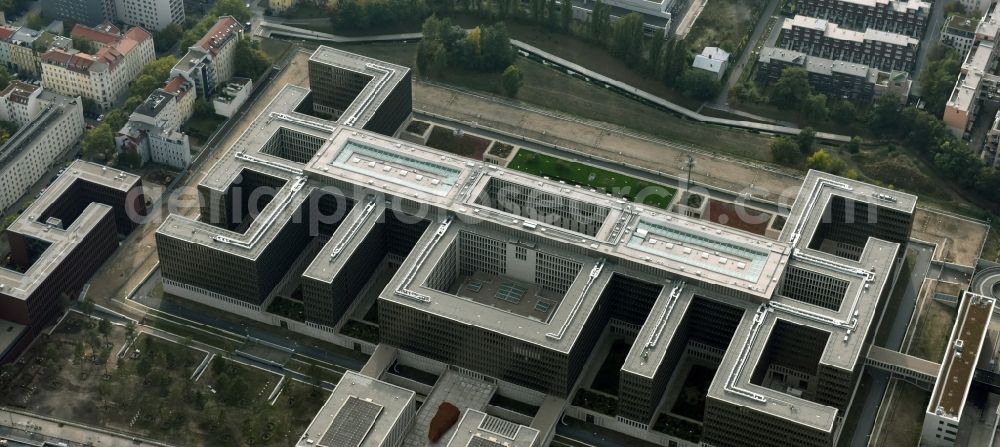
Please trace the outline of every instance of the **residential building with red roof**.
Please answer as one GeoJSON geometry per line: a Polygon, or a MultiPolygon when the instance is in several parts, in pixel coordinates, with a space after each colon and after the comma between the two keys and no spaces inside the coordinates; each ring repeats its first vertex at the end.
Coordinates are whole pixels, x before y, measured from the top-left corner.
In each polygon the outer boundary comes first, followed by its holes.
{"type": "Polygon", "coordinates": [[[72,37],[91,42],[95,48],[93,55],[76,50],[51,50],[42,55],[42,82],[49,90],[66,95],[80,96],[94,100],[103,109],[108,109],[125,96],[128,86],[141,72],[145,66],[155,60],[155,53],[152,36],[142,28],[134,27],[122,34],[114,26],[106,25],[94,28],[76,25],[71,32],[72,37]]]}
{"type": "Polygon", "coordinates": [[[180,75],[184,77],[195,84],[199,96],[205,97],[212,96],[217,86],[230,80],[234,73],[235,57],[234,57],[236,45],[243,36],[244,28],[233,16],[222,16],[217,22],[197,43],[189,48],[187,52],[177,63],[171,71],[171,76],[180,75]]]}

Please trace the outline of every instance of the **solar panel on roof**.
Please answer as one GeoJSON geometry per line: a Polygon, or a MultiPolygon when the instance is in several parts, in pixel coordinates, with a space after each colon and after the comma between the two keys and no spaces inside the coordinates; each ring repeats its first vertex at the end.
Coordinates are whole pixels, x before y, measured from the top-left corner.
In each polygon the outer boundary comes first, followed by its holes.
{"type": "Polygon", "coordinates": [[[320,441],[318,445],[322,447],[358,447],[364,441],[382,410],[383,406],[351,396],[346,401],[338,412],[320,441]]]}

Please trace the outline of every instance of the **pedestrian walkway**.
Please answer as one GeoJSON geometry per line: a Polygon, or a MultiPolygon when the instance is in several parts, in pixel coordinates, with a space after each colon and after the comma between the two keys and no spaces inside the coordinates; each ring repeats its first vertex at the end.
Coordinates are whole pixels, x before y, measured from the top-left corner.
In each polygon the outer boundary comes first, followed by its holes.
{"type": "MultiPolygon", "coordinates": [[[[403,442],[403,447],[423,447],[446,444],[450,438],[446,433],[437,444],[430,443],[428,439],[428,428],[440,405],[444,402],[448,402],[454,405],[464,413],[469,408],[482,411],[492,398],[495,388],[495,384],[460,374],[448,369],[438,380],[432,391],[418,411],[410,432],[403,442]]],[[[458,420],[462,420],[460,415],[458,420]]]]}

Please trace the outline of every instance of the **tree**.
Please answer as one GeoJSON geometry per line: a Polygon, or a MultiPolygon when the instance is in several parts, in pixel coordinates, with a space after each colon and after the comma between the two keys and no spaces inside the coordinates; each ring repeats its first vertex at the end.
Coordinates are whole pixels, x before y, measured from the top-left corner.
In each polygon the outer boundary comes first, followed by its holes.
{"type": "Polygon", "coordinates": [[[706,100],[714,97],[719,92],[720,84],[715,75],[704,70],[698,69],[691,69],[685,71],[681,76],[679,84],[682,94],[689,97],[702,100],[706,100]]]}
{"type": "Polygon", "coordinates": [[[783,136],[775,139],[770,146],[772,157],[775,162],[786,165],[793,165],[797,163],[801,156],[801,154],[796,143],[789,137],[783,136]]]}
{"type": "Polygon", "coordinates": [[[182,38],[184,31],[179,24],[172,23],[153,35],[155,50],[158,52],[164,52],[169,50],[182,38]]]}
{"type": "Polygon", "coordinates": [[[141,167],[142,163],[142,158],[136,151],[127,150],[119,154],[116,165],[120,167],[125,167],[133,169],[141,167]]]}
{"type": "Polygon", "coordinates": [[[928,52],[928,61],[920,74],[921,96],[925,103],[925,110],[936,116],[941,116],[954,86],[955,80],[961,68],[958,51],[947,49],[940,44],[934,49],[928,52]]]}
{"type": "Polygon", "coordinates": [[[6,89],[10,82],[11,78],[10,74],[8,72],[4,66],[0,66],[0,90],[6,89]]]}
{"type": "Polygon", "coordinates": [[[248,38],[244,38],[238,42],[234,52],[234,73],[238,76],[252,79],[256,79],[264,73],[271,64],[269,57],[259,48],[259,43],[248,38]]]}
{"type": "Polygon", "coordinates": [[[663,78],[666,85],[671,86],[676,85],[683,73],[689,69],[689,64],[688,59],[690,50],[685,40],[679,40],[672,37],[664,44],[664,50],[663,61],[664,66],[663,71],[663,78]]]}
{"type": "Polygon", "coordinates": [[[512,98],[516,96],[523,82],[523,74],[517,65],[511,65],[506,68],[501,76],[501,86],[504,94],[512,98]]]}
{"type": "Polygon", "coordinates": [[[841,125],[847,125],[853,122],[857,119],[857,110],[855,106],[852,102],[845,100],[833,102],[830,111],[830,116],[833,120],[835,122],[841,125]]]}
{"type": "Polygon", "coordinates": [[[531,19],[534,23],[542,23],[544,16],[544,12],[545,0],[530,0],[529,7],[530,7],[531,19]]]}
{"type": "Polygon", "coordinates": [[[809,169],[813,169],[826,172],[829,171],[831,164],[831,157],[826,153],[824,149],[819,149],[806,159],[806,165],[809,169]]]}
{"type": "Polygon", "coordinates": [[[555,31],[559,29],[559,20],[560,12],[556,0],[548,0],[546,10],[546,22],[548,29],[555,31]]]}
{"type": "Polygon", "coordinates": [[[218,15],[210,14],[204,17],[200,20],[192,27],[184,33],[180,44],[182,49],[188,48],[200,40],[218,20],[218,15]]]}
{"type": "Polygon", "coordinates": [[[515,54],[511,46],[508,32],[503,22],[500,22],[494,25],[485,27],[482,31],[479,45],[482,61],[478,64],[480,69],[486,71],[494,72],[502,70],[513,62],[515,54]]]}
{"type": "Polygon", "coordinates": [[[880,134],[889,133],[897,128],[897,119],[901,109],[900,99],[899,96],[892,94],[884,94],[878,98],[870,114],[868,124],[871,131],[880,134]]]}
{"type": "Polygon", "coordinates": [[[114,153],[115,149],[115,143],[112,130],[109,125],[105,122],[90,130],[84,137],[81,143],[83,155],[87,160],[101,162],[110,160],[114,153]]]}
{"type": "Polygon", "coordinates": [[[821,122],[826,120],[828,111],[827,106],[827,95],[819,94],[814,95],[808,95],[802,103],[801,110],[802,115],[807,122],[821,122]]]}
{"type": "Polygon", "coordinates": [[[588,24],[588,36],[594,41],[603,44],[605,43],[610,27],[610,6],[604,3],[600,0],[597,0],[591,13],[590,20],[588,24]]]}
{"type": "Polygon", "coordinates": [[[783,70],[779,78],[775,83],[771,96],[771,101],[778,104],[797,108],[810,93],[811,89],[808,80],[808,75],[805,69],[798,67],[788,67],[783,70]]]}
{"type": "Polygon", "coordinates": [[[648,50],[647,51],[647,73],[651,74],[655,77],[659,78],[662,72],[661,61],[662,63],[663,50],[665,39],[665,31],[661,28],[655,31],[650,41],[648,50]]]}
{"type": "Polygon", "coordinates": [[[631,66],[637,67],[642,62],[643,28],[643,19],[641,15],[633,12],[626,15],[618,20],[613,24],[612,39],[612,51],[618,58],[622,59],[631,66]]]}
{"type": "Polygon", "coordinates": [[[560,18],[559,22],[561,30],[566,31],[570,31],[572,23],[573,17],[573,11],[572,2],[569,0],[561,0],[560,11],[560,18]]]}
{"type": "Polygon", "coordinates": [[[853,136],[847,145],[847,149],[849,153],[854,154],[859,153],[862,142],[862,138],[858,136],[853,136]]]}
{"type": "Polygon", "coordinates": [[[98,324],[98,330],[106,339],[110,335],[112,327],[110,321],[106,319],[102,318],[98,324]]]}
{"type": "Polygon", "coordinates": [[[195,100],[194,105],[194,116],[202,118],[212,117],[215,113],[214,106],[205,97],[200,97],[195,100]]]}
{"type": "Polygon", "coordinates": [[[795,138],[797,144],[800,151],[804,154],[808,154],[812,151],[816,133],[813,128],[808,126],[801,129],[800,133],[795,138]]]}
{"type": "Polygon", "coordinates": [[[211,15],[219,16],[230,15],[237,19],[241,23],[248,21],[252,17],[252,13],[243,0],[217,0],[214,7],[211,11],[211,15]]]}
{"type": "Polygon", "coordinates": [[[94,45],[91,41],[77,37],[72,37],[72,45],[74,49],[78,50],[83,53],[92,54],[96,53],[96,49],[94,45]]]}
{"type": "Polygon", "coordinates": [[[350,30],[365,29],[369,27],[368,17],[361,3],[357,0],[338,0],[335,4],[331,11],[331,20],[335,30],[350,30]]]}
{"type": "Polygon", "coordinates": [[[130,97],[134,97],[145,98],[156,89],[163,85],[163,81],[148,74],[141,74],[134,80],[129,88],[130,97]]]}
{"type": "Polygon", "coordinates": [[[47,24],[45,19],[39,11],[30,11],[25,17],[25,25],[29,28],[36,30],[41,30],[46,27],[47,24]]]}

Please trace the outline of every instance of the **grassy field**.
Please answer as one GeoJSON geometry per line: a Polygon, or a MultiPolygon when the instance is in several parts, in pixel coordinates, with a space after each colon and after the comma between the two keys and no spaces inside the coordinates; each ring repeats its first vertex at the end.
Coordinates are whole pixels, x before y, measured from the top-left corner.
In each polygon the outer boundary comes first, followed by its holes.
{"type": "Polygon", "coordinates": [[[631,201],[667,209],[677,190],[673,188],[628,176],[621,173],[605,170],[581,163],[521,149],[507,166],[512,169],[540,176],[546,176],[552,179],[564,181],[570,184],[585,186],[626,198],[631,201]]]}
{"type": "Polygon", "coordinates": [[[751,33],[756,23],[756,19],[767,2],[760,0],[741,1],[737,0],[710,0],[698,17],[686,39],[690,44],[692,49],[699,53],[704,47],[713,46],[720,47],[731,53],[733,58],[738,58],[738,53],[746,44],[745,40],[751,33]]]}

